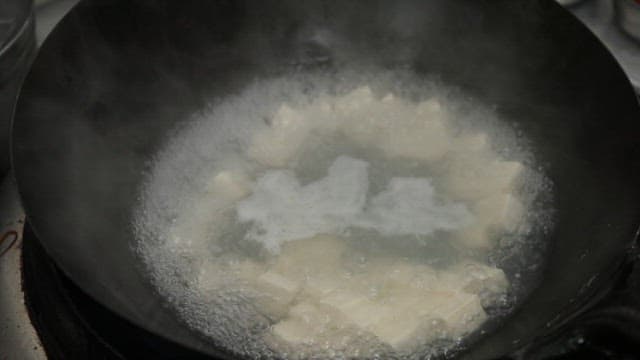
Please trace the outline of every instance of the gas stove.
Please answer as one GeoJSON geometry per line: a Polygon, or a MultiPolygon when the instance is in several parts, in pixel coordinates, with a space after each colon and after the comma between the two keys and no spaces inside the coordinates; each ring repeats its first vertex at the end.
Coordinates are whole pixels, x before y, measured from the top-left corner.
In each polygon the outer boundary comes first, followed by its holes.
{"type": "MultiPolygon", "coordinates": [[[[119,318],[86,295],[71,282],[65,276],[46,255],[25,218],[13,178],[9,173],[0,185],[0,360],[101,359],[136,359],[143,358],[166,359],[194,359],[205,358],[144,331],[119,318]]],[[[589,312],[579,317],[562,331],[512,356],[524,359],[604,359],[625,359],[640,358],[640,305],[640,266],[631,265],[625,270],[626,275],[610,296],[603,300],[589,312]]],[[[634,0],[563,0],[568,8],[610,49],[636,88],[640,92],[640,37],[635,37],[634,30],[640,18],[640,3],[634,0]],[[621,7],[627,7],[631,12],[622,13],[621,7]]],[[[78,0],[42,0],[35,3],[35,39],[39,45],[63,15],[75,4],[78,0]]]]}

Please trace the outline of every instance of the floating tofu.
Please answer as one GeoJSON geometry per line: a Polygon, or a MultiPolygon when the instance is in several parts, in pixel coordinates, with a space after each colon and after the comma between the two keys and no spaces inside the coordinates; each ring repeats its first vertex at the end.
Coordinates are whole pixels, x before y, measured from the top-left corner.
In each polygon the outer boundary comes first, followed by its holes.
{"type": "Polygon", "coordinates": [[[321,311],[310,305],[306,304],[302,304],[292,308],[291,312],[298,313],[275,324],[271,329],[272,333],[277,339],[290,345],[310,344],[318,341],[323,330],[321,321],[323,317],[321,311]]]}
{"type": "Polygon", "coordinates": [[[389,157],[402,157],[420,160],[431,161],[440,159],[444,154],[450,150],[452,141],[444,121],[439,117],[432,118],[418,118],[408,121],[399,121],[387,132],[383,134],[380,139],[378,145],[389,157]]]}
{"type": "Polygon", "coordinates": [[[271,342],[276,347],[289,346],[319,344],[327,344],[333,348],[340,347],[348,333],[352,328],[347,325],[337,312],[335,313],[330,310],[309,302],[303,302],[291,307],[291,308],[286,318],[275,324],[271,329],[271,334],[273,338],[271,342]]]}
{"type": "MultiPolygon", "coordinates": [[[[436,272],[432,267],[424,265],[390,259],[381,259],[373,261],[367,268],[366,273],[370,278],[368,283],[377,283],[381,285],[379,289],[381,297],[392,296],[398,292],[408,288],[424,291],[431,290],[438,284],[438,280],[436,272]]],[[[362,283],[367,281],[359,280],[362,283]]]]}
{"type": "Polygon", "coordinates": [[[273,270],[279,273],[300,277],[302,279],[315,274],[333,274],[335,270],[340,267],[341,258],[346,248],[344,241],[336,237],[327,235],[318,235],[308,239],[292,241],[286,243],[282,246],[280,254],[276,258],[273,266],[273,270]]]}
{"type": "Polygon", "coordinates": [[[290,305],[296,296],[300,288],[299,283],[280,274],[265,269],[265,265],[251,260],[241,259],[222,264],[211,261],[201,266],[201,271],[198,277],[198,288],[209,290],[227,289],[241,292],[252,298],[257,310],[262,314],[270,318],[279,318],[286,314],[290,305]]]}
{"type": "Polygon", "coordinates": [[[221,171],[211,179],[210,183],[207,186],[207,191],[215,196],[224,198],[225,200],[234,201],[238,200],[247,196],[251,193],[251,186],[250,181],[246,175],[238,172],[226,171],[221,171]]]}
{"type": "Polygon", "coordinates": [[[241,282],[246,282],[255,279],[264,272],[264,267],[254,261],[248,260],[234,260],[229,263],[223,263],[211,260],[205,260],[196,267],[200,270],[196,276],[197,288],[206,291],[216,291],[223,287],[234,286],[241,282]]]}
{"type": "Polygon", "coordinates": [[[459,292],[450,293],[444,305],[438,309],[437,316],[446,323],[446,327],[449,332],[449,336],[455,338],[471,332],[480,326],[487,318],[481,303],[481,299],[478,295],[459,292]]]}
{"type": "Polygon", "coordinates": [[[482,152],[490,149],[490,145],[488,136],[486,133],[478,132],[480,133],[468,134],[464,134],[454,139],[454,145],[451,150],[458,153],[468,153],[473,154],[482,152]]]}
{"type": "Polygon", "coordinates": [[[437,115],[435,116],[441,115],[443,110],[440,101],[434,98],[421,102],[417,105],[416,110],[417,114],[421,116],[432,116],[437,115]]]}
{"type": "Polygon", "coordinates": [[[368,299],[365,294],[360,294],[344,290],[346,291],[337,291],[319,300],[321,304],[326,305],[335,310],[341,313],[343,317],[358,328],[365,329],[369,326],[378,322],[383,318],[387,318],[393,315],[394,309],[389,306],[368,299]]]}
{"type": "Polygon", "coordinates": [[[377,314],[372,311],[374,320],[367,328],[381,340],[400,351],[408,351],[416,346],[445,335],[450,338],[460,336],[474,330],[486,319],[486,315],[480,303],[478,295],[454,291],[432,291],[422,292],[408,291],[402,295],[399,294],[389,301],[385,308],[381,308],[377,314]]]}
{"type": "Polygon", "coordinates": [[[375,100],[372,92],[369,86],[364,86],[356,89],[347,94],[342,97],[338,98],[335,103],[335,108],[339,113],[344,114],[348,114],[359,111],[370,106],[375,100]]]}
{"type": "Polygon", "coordinates": [[[473,294],[477,294],[480,298],[483,305],[487,305],[496,301],[498,297],[506,293],[508,289],[509,285],[508,281],[504,273],[501,269],[469,260],[457,264],[440,275],[442,281],[450,283],[458,284],[461,291],[473,294]]]}
{"type": "Polygon", "coordinates": [[[473,206],[474,219],[472,223],[454,234],[454,239],[465,246],[472,248],[490,248],[494,245],[492,241],[491,232],[496,229],[510,231],[515,231],[525,216],[524,207],[515,195],[504,193],[498,193],[477,201],[473,206]]]}
{"type": "Polygon", "coordinates": [[[270,123],[269,128],[255,134],[247,152],[249,157],[265,165],[273,167],[283,167],[287,165],[300,149],[305,142],[312,129],[311,123],[304,118],[301,113],[283,104],[277,111],[270,123]]]}
{"type": "Polygon", "coordinates": [[[319,235],[312,238],[289,242],[285,244],[272,267],[273,271],[283,274],[300,282],[303,288],[303,292],[316,297],[321,296],[335,290],[345,287],[344,270],[342,270],[341,258],[345,248],[344,241],[335,237],[324,235],[319,235]]]}
{"type": "Polygon", "coordinates": [[[335,291],[339,291],[343,290],[351,285],[347,280],[344,273],[338,269],[333,269],[335,270],[328,274],[324,273],[314,273],[310,272],[305,276],[304,285],[304,292],[314,297],[324,296],[325,295],[335,291]]]}
{"type": "Polygon", "coordinates": [[[251,289],[251,293],[255,300],[255,303],[259,311],[264,315],[272,319],[281,317],[285,315],[300,289],[300,284],[296,281],[271,271],[268,271],[259,276],[255,280],[250,282],[251,289]]]}
{"type": "Polygon", "coordinates": [[[219,264],[215,262],[211,261],[205,261],[199,265],[198,269],[199,271],[195,278],[196,282],[194,288],[198,289],[203,292],[206,292],[218,290],[220,287],[225,285],[228,279],[225,275],[224,268],[219,264]]]}
{"type": "Polygon", "coordinates": [[[480,200],[473,206],[479,222],[492,226],[499,226],[508,230],[514,230],[525,214],[524,207],[518,198],[512,194],[496,194],[480,200]]]}
{"type": "Polygon", "coordinates": [[[450,196],[463,200],[477,200],[501,193],[508,193],[512,191],[516,181],[523,171],[524,167],[522,163],[515,161],[488,160],[482,157],[471,157],[467,158],[454,160],[449,163],[447,180],[444,185],[450,196]]]}

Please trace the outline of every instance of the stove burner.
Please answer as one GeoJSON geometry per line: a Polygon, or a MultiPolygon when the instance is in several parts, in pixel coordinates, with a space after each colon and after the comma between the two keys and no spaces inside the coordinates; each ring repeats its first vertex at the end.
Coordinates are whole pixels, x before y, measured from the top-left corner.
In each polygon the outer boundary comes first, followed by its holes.
{"type": "Polygon", "coordinates": [[[124,320],[93,300],[69,280],[52,262],[38,241],[27,222],[23,232],[22,275],[25,300],[31,320],[40,338],[48,359],[55,360],[91,359],[100,360],[157,359],[203,360],[211,358],[187,349],[150,333],[124,320]]]}

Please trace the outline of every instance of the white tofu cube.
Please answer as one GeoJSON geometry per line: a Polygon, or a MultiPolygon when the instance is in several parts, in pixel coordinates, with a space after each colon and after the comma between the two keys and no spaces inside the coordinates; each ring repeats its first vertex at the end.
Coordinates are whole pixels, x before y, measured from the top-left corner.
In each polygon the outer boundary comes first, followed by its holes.
{"type": "Polygon", "coordinates": [[[340,267],[341,259],[346,247],[344,241],[338,238],[327,235],[319,235],[312,238],[287,242],[283,245],[280,253],[275,260],[273,267],[274,271],[289,276],[305,279],[309,276],[317,274],[334,274],[336,269],[340,267]]]}
{"type": "Polygon", "coordinates": [[[416,107],[416,111],[419,115],[424,116],[433,116],[434,114],[438,114],[442,112],[442,104],[437,98],[433,98],[428,100],[420,102],[416,107]]]}
{"type": "Polygon", "coordinates": [[[246,175],[238,172],[226,171],[222,171],[215,175],[207,186],[207,191],[214,196],[230,201],[236,201],[245,197],[251,193],[251,185],[250,181],[246,175]]]}
{"type": "Polygon", "coordinates": [[[256,306],[262,314],[270,318],[280,318],[286,314],[291,304],[294,300],[300,289],[300,284],[288,278],[274,272],[269,271],[257,277],[258,278],[249,282],[251,296],[255,299],[256,306]]]}
{"type": "Polygon", "coordinates": [[[327,344],[334,348],[339,347],[344,337],[348,335],[350,328],[344,321],[339,313],[333,312],[331,310],[310,302],[303,302],[292,306],[286,318],[275,324],[271,329],[271,345],[277,348],[285,346],[289,347],[304,344],[308,345],[315,344],[327,344]]]}
{"type": "Polygon", "coordinates": [[[502,229],[508,231],[515,231],[525,215],[524,211],[524,207],[515,195],[502,193],[497,193],[477,201],[473,206],[474,219],[472,223],[454,234],[454,239],[461,244],[467,247],[476,249],[481,248],[487,249],[494,246],[493,240],[491,236],[492,229],[502,229]]]}
{"type": "Polygon", "coordinates": [[[446,324],[450,336],[455,337],[461,336],[474,330],[478,327],[485,321],[487,317],[482,306],[480,297],[478,295],[459,292],[455,292],[450,296],[448,301],[438,310],[437,314],[446,324]]]}
{"type": "Polygon", "coordinates": [[[525,167],[520,162],[514,161],[509,161],[487,160],[480,156],[476,158],[475,157],[452,159],[449,163],[447,180],[444,185],[450,196],[462,200],[477,200],[501,193],[508,193],[512,191],[516,181],[523,171],[525,167]]]}
{"type": "Polygon", "coordinates": [[[461,135],[461,136],[454,139],[454,146],[452,147],[452,151],[459,153],[473,154],[489,150],[490,146],[488,135],[485,133],[480,132],[478,133],[461,135]]]}
{"type": "Polygon", "coordinates": [[[492,266],[488,266],[477,262],[468,260],[456,265],[440,274],[441,281],[456,284],[461,291],[478,295],[483,305],[486,305],[493,302],[508,290],[509,284],[504,272],[500,269],[492,266]]]}
{"type": "Polygon", "coordinates": [[[283,320],[275,324],[271,329],[273,335],[280,341],[282,341],[290,345],[310,344],[317,340],[321,331],[320,327],[312,322],[304,320],[304,318],[298,317],[292,317],[283,320]]]}
{"type": "Polygon", "coordinates": [[[308,135],[312,129],[310,122],[305,119],[299,112],[284,104],[278,109],[271,122],[270,127],[255,134],[247,152],[249,157],[267,166],[276,167],[284,167],[289,163],[307,140],[308,135]]]}
{"type": "Polygon", "coordinates": [[[451,149],[452,141],[445,123],[442,118],[437,117],[422,119],[422,118],[406,121],[400,121],[381,137],[379,144],[378,144],[389,157],[403,157],[420,160],[431,161],[440,159],[445,153],[451,149]]]}
{"type": "Polygon", "coordinates": [[[394,309],[389,306],[369,300],[364,294],[359,294],[346,291],[337,291],[321,299],[319,303],[326,305],[339,312],[351,324],[361,329],[366,329],[371,325],[377,323],[380,319],[390,317],[393,313],[394,309]]]}
{"type": "Polygon", "coordinates": [[[338,112],[344,114],[348,114],[359,111],[369,106],[373,103],[374,99],[373,94],[371,90],[368,86],[362,86],[341,97],[336,99],[335,107],[338,112]]]}
{"type": "Polygon", "coordinates": [[[442,331],[447,331],[449,336],[458,336],[475,329],[486,317],[484,311],[480,305],[479,299],[476,295],[463,293],[455,291],[428,291],[424,292],[408,291],[403,295],[399,294],[389,301],[391,311],[387,313],[382,312],[376,323],[368,328],[379,338],[399,351],[409,351],[416,346],[442,336],[442,331]]]}

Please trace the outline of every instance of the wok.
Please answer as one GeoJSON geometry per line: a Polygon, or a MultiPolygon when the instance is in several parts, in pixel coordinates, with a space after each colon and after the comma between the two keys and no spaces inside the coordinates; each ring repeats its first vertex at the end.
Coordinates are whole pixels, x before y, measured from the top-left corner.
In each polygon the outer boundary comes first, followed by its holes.
{"type": "Polygon", "coordinates": [[[554,186],[554,227],[547,237],[550,244],[542,280],[521,307],[500,326],[476,342],[464,354],[470,358],[491,358],[504,355],[552,331],[609,288],[623,263],[628,260],[640,217],[640,112],[634,91],[617,63],[600,42],[565,10],[551,0],[433,1],[309,1],[137,0],[83,1],[66,16],[45,42],[23,86],[13,120],[12,161],[23,204],[38,237],[57,264],[81,289],[117,314],[143,328],[192,349],[224,358],[230,355],[194,335],[163,306],[132,251],[133,235],[131,218],[142,176],[155,152],[189,116],[213,99],[236,93],[256,79],[297,71],[304,72],[323,67],[329,70],[366,61],[385,68],[409,68],[419,76],[436,77],[491,106],[530,140],[537,159],[554,186]],[[322,31],[341,41],[318,41],[315,32],[322,31]]]}

